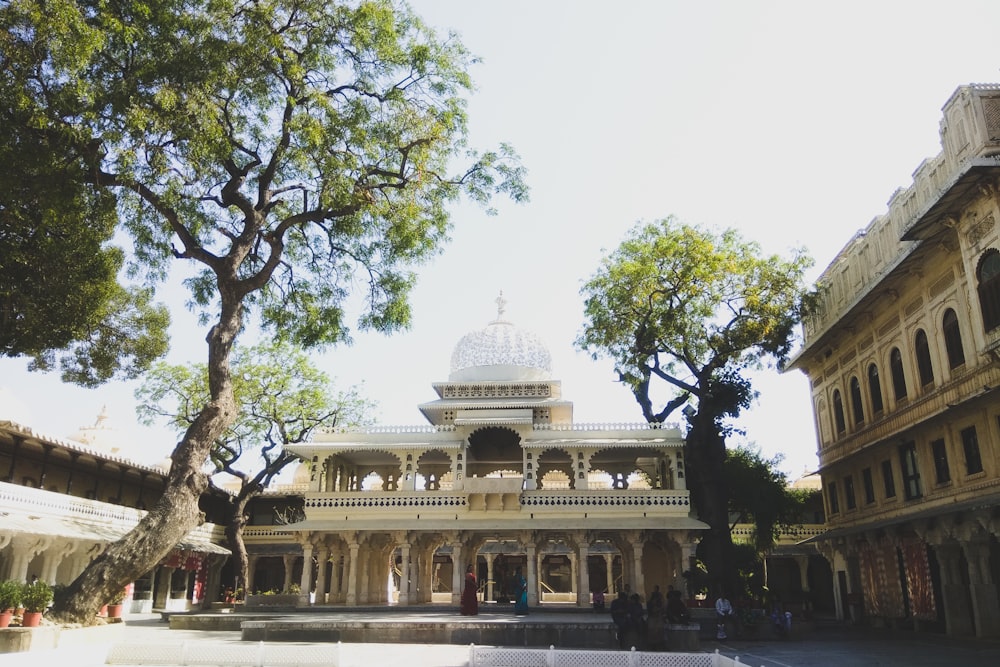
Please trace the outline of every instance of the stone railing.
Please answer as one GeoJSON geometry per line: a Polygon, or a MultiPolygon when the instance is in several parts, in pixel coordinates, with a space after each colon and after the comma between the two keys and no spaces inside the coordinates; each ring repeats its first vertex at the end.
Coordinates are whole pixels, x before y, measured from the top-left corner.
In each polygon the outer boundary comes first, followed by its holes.
{"type": "Polygon", "coordinates": [[[672,430],[680,428],[676,423],[638,422],[614,422],[610,423],[577,423],[565,424],[537,423],[532,426],[535,431],[607,431],[638,430],[642,431],[649,430],[672,430]]]}
{"type": "Polygon", "coordinates": [[[311,510],[344,509],[353,511],[369,509],[377,511],[384,510],[425,509],[452,510],[467,507],[467,493],[444,492],[355,492],[353,493],[336,493],[312,494],[306,497],[304,506],[307,513],[311,510]]]}
{"type": "Polygon", "coordinates": [[[333,434],[421,434],[454,432],[457,428],[452,425],[441,425],[437,426],[424,424],[426,425],[378,425],[359,427],[339,427],[322,429],[322,432],[333,434]]]}
{"type": "MultiPolygon", "coordinates": [[[[54,517],[65,520],[69,519],[85,524],[102,527],[111,525],[122,534],[133,528],[147,513],[146,511],[78,497],[8,483],[0,482],[0,512],[11,511],[43,517],[54,517]]],[[[187,537],[207,541],[221,541],[224,536],[224,528],[214,523],[205,523],[188,532],[187,537]]]]}
{"type": "MultiPolygon", "coordinates": [[[[499,507],[476,499],[484,495],[507,498],[516,496],[518,503],[513,509],[521,508],[532,511],[536,516],[549,510],[555,513],[567,512],[608,513],[654,511],[687,514],[690,509],[689,491],[683,490],[621,490],[611,489],[589,490],[529,490],[510,493],[501,488],[490,491],[473,489],[446,491],[349,492],[307,494],[304,503],[304,509],[310,518],[326,513],[350,512],[355,518],[359,513],[376,512],[388,513],[417,511],[424,514],[440,513],[499,507]]],[[[506,501],[502,508],[508,511],[513,508],[506,501]]]]}
{"type": "Polygon", "coordinates": [[[146,511],[111,504],[99,501],[75,497],[23,486],[0,482],[0,508],[8,509],[14,507],[27,509],[34,513],[67,518],[85,519],[92,522],[116,522],[134,525],[145,515],[146,511]]]}
{"type": "Polygon", "coordinates": [[[565,491],[526,491],[521,495],[521,506],[528,508],[543,509],[550,508],[560,510],[583,510],[590,511],[626,509],[634,510],[645,508],[677,508],[686,511],[690,508],[689,492],[681,490],[612,490],[578,491],[569,490],[565,491]]]}
{"type": "MultiPolygon", "coordinates": [[[[823,524],[800,524],[781,528],[775,544],[777,546],[794,544],[823,533],[828,528],[823,524]]],[[[751,524],[737,524],[730,532],[735,543],[747,543],[751,542],[756,528],[751,524]]]]}

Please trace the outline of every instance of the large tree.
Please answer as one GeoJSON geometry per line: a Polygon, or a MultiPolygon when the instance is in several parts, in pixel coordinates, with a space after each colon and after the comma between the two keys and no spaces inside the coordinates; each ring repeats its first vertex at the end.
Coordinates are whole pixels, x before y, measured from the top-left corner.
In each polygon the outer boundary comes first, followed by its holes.
{"type": "Polygon", "coordinates": [[[803,273],[812,263],[801,250],[794,250],[790,259],[764,254],[758,244],[744,239],[733,228],[717,233],[670,218],[636,226],[581,289],[585,302],[585,324],[576,344],[594,356],[612,358],[621,381],[630,388],[648,422],[662,422],[680,406],[692,400],[698,407],[687,410],[688,430],[686,444],[687,483],[697,515],[709,525],[700,548],[715,588],[735,589],[729,515],[729,496],[724,474],[726,442],[733,421],[755,398],[748,373],[770,362],[783,363],[791,348],[795,328],[807,301],[803,273]]]}
{"type": "MultiPolygon", "coordinates": [[[[0,357],[29,356],[33,370],[47,370],[60,366],[64,380],[93,387],[115,376],[134,378],[167,350],[168,311],[151,303],[151,290],[124,286],[117,280],[124,261],[124,252],[112,244],[116,220],[114,198],[87,185],[80,177],[79,164],[68,164],[59,157],[60,148],[24,125],[30,118],[18,109],[6,109],[0,124],[0,357]],[[72,206],[51,206],[49,202],[72,202],[72,206]]],[[[0,73],[0,98],[7,98],[12,80],[0,73]]]]}
{"type": "MultiPolygon", "coordinates": [[[[0,122],[17,122],[19,132],[52,149],[46,158],[68,165],[65,173],[90,191],[113,195],[118,229],[130,237],[130,275],[156,282],[179,263],[188,271],[191,302],[209,326],[206,338],[209,397],[172,453],[172,466],[163,496],[134,530],[95,559],[55,602],[54,615],[63,621],[90,622],[100,602],[151,568],[199,521],[198,499],[209,483],[204,464],[216,442],[238,416],[229,359],[239,333],[252,322],[266,332],[306,348],[348,341],[355,310],[359,328],[389,331],[408,325],[413,266],[431,257],[447,241],[450,203],[464,195],[483,203],[499,190],[519,200],[526,196],[520,164],[507,148],[481,154],[468,150],[465,104],[472,58],[455,35],[437,36],[404,4],[387,0],[332,2],[325,0],[150,0],[138,2],[12,0],[1,4],[0,122]]],[[[68,196],[47,202],[55,209],[76,211],[78,202],[68,196]]]]}
{"type": "MultiPolygon", "coordinates": [[[[266,342],[234,351],[231,366],[235,399],[239,406],[239,417],[217,439],[210,454],[213,475],[209,482],[215,484],[217,479],[231,477],[239,481],[235,493],[229,494],[229,520],[225,529],[235,564],[234,590],[244,589],[248,578],[248,559],[243,537],[248,502],[263,492],[279,474],[298,458],[285,449],[285,445],[307,442],[317,429],[360,426],[374,422],[375,403],[364,397],[357,386],[338,391],[328,375],[318,369],[303,351],[288,344],[266,342]]],[[[160,363],[151,369],[136,392],[140,419],[147,425],[163,419],[181,434],[194,423],[202,407],[210,400],[207,366],[203,364],[175,365],[160,363]]]]}

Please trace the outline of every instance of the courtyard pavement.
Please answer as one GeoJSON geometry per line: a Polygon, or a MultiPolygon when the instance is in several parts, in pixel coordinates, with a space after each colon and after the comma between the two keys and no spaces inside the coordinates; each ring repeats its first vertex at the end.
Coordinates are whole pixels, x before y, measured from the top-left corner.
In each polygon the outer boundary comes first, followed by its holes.
{"type": "MultiPolygon", "coordinates": [[[[905,631],[873,630],[826,624],[799,637],[785,640],[779,639],[702,641],[701,650],[707,652],[719,651],[751,667],[919,667],[1000,665],[1000,642],[974,639],[950,639],[939,635],[917,634],[905,631]]],[[[404,665],[408,667],[469,667],[469,649],[468,645],[438,645],[368,643],[364,644],[342,644],[340,649],[341,667],[371,667],[375,665],[404,665]]],[[[116,634],[115,643],[136,646],[151,646],[186,643],[189,651],[210,650],[220,644],[240,643],[240,632],[172,630],[158,615],[132,615],[116,634]]],[[[0,667],[36,667],[52,665],[71,667],[97,667],[104,664],[110,646],[106,643],[18,654],[0,654],[0,667]]],[[[558,613],[544,613],[554,623],[569,620],[558,613]]],[[[444,611],[433,615],[445,620],[456,620],[456,614],[444,611]]],[[[580,622],[580,615],[573,614],[572,621],[580,622]]]]}

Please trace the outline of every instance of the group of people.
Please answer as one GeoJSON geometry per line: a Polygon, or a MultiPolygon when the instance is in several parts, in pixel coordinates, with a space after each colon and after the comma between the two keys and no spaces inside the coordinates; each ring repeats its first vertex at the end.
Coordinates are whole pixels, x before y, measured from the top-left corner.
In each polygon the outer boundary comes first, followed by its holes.
{"type": "MultiPolygon", "coordinates": [[[[462,615],[478,615],[478,583],[473,564],[469,564],[466,570],[464,588],[461,596],[460,611],[462,615]]],[[[522,573],[521,568],[517,568],[513,581],[515,592],[514,614],[518,616],[523,616],[528,614],[527,594],[528,590],[527,581],[522,573]]]]}
{"type": "Polygon", "coordinates": [[[642,646],[655,649],[664,643],[666,625],[687,625],[691,621],[690,613],[684,603],[680,592],[669,585],[665,599],[659,586],[655,586],[644,608],[640,596],[636,593],[630,594],[626,591],[620,591],[617,598],[611,603],[610,609],[612,620],[615,624],[620,648],[624,649],[628,646],[642,646]]]}

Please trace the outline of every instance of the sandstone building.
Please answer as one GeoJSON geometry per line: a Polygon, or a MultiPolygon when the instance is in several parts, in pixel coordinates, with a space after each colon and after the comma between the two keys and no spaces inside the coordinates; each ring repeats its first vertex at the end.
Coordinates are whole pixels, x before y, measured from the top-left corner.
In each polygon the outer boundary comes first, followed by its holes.
{"type": "Polygon", "coordinates": [[[804,324],[804,346],[791,364],[810,378],[828,530],[815,541],[833,565],[838,614],[857,621],[936,627],[952,635],[1000,636],[1000,544],[1000,339],[1000,101],[1000,85],[969,85],[958,88],[944,106],[940,130],[942,153],[918,165],[912,185],[893,193],[886,211],[853,238],[819,278],[820,307],[804,324]]]}

